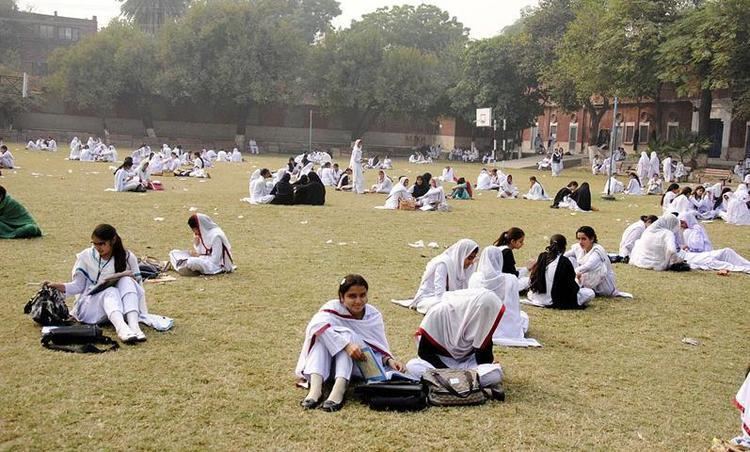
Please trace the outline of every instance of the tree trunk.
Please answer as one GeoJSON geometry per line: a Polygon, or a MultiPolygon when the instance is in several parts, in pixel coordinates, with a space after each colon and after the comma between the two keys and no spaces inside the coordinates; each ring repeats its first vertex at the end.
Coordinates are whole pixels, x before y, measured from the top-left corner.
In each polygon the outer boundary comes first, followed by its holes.
{"type": "Polygon", "coordinates": [[[153,121],[152,110],[151,112],[150,104],[143,102],[141,105],[141,118],[143,126],[145,131],[145,135],[150,138],[154,138],[157,136],[155,132],[153,121]]]}
{"type": "Polygon", "coordinates": [[[236,128],[235,143],[241,152],[245,143],[246,127],[247,119],[249,115],[250,109],[250,104],[243,104],[238,106],[236,128]]]}
{"type": "Polygon", "coordinates": [[[656,133],[657,137],[661,138],[662,136],[661,132],[663,111],[662,103],[661,94],[663,83],[659,83],[657,86],[655,100],[654,98],[655,108],[655,122],[656,124],[654,129],[656,133]]]}
{"type": "MultiPolygon", "coordinates": [[[[591,102],[586,102],[585,107],[588,110],[591,117],[589,136],[589,145],[596,145],[597,143],[600,124],[601,120],[606,112],[609,110],[609,102],[607,98],[605,98],[602,107],[597,109],[591,102]]],[[[614,125],[614,117],[613,119],[613,127],[614,125]]]]}
{"type": "Polygon", "coordinates": [[[710,134],[710,118],[712,103],[712,93],[710,89],[703,89],[701,92],[701,102],[699,110],[699,136],[708,138],[710,134]]]}

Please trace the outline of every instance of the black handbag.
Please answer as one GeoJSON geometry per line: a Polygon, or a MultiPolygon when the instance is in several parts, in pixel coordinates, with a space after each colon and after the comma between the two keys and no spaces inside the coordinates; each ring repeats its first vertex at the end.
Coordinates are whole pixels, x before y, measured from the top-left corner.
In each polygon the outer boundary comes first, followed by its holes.
{"type": "Polygon", "coordinates": [[[367,405],[372,409],[378,411],[418,411],[427,408],[427,399],[424,387],[420,382],[408,380],[392,380],[388,381],[376,382],[361,385],[355,388],[355,394],[367,405]]]}
{"type": "Polygon", "coordinates": [[[49,349],[54,350],[76,353],[103,353],[109,351],[119,349],[119,344],[108,336],[103,335],[101,328],[95,325],[75,325],[73,326],[52,327],[43,330],[41,341],[42,346],[49,349]],[[106,346],[103,348],[97,347],[98,343],[106,346]]]}
{"type": "Polygon", "coordinates": [[[24,313],[30,315],[34,321],[44,326],[53,326],[71,324],[70,315],[66,304],[64,295],[58,290],[44,285],[27,303],[24,308],[24,313]]]}

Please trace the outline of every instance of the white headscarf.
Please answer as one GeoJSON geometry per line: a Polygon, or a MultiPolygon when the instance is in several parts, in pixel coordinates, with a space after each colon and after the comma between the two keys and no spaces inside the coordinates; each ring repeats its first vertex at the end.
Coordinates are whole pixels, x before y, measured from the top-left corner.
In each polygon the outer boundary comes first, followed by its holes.
{"type": "Polygon", "coordinates": [[[444,262],[448,270],[448,290],[454,291],[467,288],[469,278],[475,270],[477,265],[475,261],[469,268],[464,269],[464,261],[474,250],[479,248],[478,244],[474,241],[470,239],[461,239],[447,249],[441,254],[432,259],[430,263],[444,262]]]}
{"type": "Polygon", "coordinates": [[[714,250],[712,244],[704,228],[697,220],[695,213],[691,211],[679,214],[678,221],[684,221],[688,227],[683,233],[683,238],[685,243],[691,252],[701,252],[714,250]]]}
{"type": "Polygon", "coordinates": [[[629,263],[632,265],[642,268],[658,270],[664,270],[669,267],[671,256],[677,252],[675,238],[675,234],[679,233],[679,220],[673,214],[665,214],[647,228],[636,242],[632,250],[629,263]]]}
{"type": "Polygon", "coordinates": [[[467,289],[458,291],[446,292],[441,303],[437,304],[428,311],[420,325],[417,336],[423,336],[442,352],[455,359],[459,359],[469,356],[477,349],[484,348],[492,340],[492,336],[504,313],[505,309],[499,298],[491,291],[484,289],[467,289]]]}
{"type": "Polygon", "coordinates": [[[231,252],[231,246],[223,230],[208,216],[204,214],[197,213],[193,216],[197,217],[199,225],[199,245],[197,251],[202,254],[209,255],[212,253],[212,247],[215,242],[216,238],[220,238],[223,247],[222,262],[221,264],[225,272],[230,272],[234,271],[234,267],[231,252]]]}
{"type": "Polygon", "coordinates": [[[404,181],[408,179],[407,177],[403,176],[402,176],[397,183],[393,185],[390,192],[388,196],[388,198],[390,198],[397,195],[401,192],[406,192],[409,198],[410,196],[408,193],[408,188],[404,185],[404,181]]]}

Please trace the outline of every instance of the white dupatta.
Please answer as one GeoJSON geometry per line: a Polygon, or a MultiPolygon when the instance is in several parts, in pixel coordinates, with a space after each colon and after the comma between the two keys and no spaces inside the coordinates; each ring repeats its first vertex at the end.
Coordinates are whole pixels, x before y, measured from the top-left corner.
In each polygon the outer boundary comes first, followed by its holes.
{"type": "Polygon", "coordinates": [[[225,272],[233,272],[235,268],[233,264],[233,259],[231,253],[231,246],[223,230],[207,215],[198,213],[194,215],[198,219],[199,229],[199,235],[197,243],[195,245],[196,251],[200,254],[210,256],[213,250],[212,247],[218,237],[223,248],[221,265],[225,272]]]}

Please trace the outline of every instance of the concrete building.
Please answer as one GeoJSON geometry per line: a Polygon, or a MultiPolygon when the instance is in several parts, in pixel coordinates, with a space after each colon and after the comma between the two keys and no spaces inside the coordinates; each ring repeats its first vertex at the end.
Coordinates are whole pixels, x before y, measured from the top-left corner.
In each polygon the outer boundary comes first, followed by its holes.
{"type": "Polygon", "coordinates": [[[98,28],[96,15],[91,19],[81,19],[58,16],[56,11],[53,15],[41,14],[17,11],[6,17],[0,17],[0,26],[4,26],[10,22],[14,23],[21,32],[20,46],[21,70],[32,76],[43,76],[48,74],[48,66],[47,61],[50,55],[55,49],[72,45],[87,36],[96,33],[98,28]]]}

